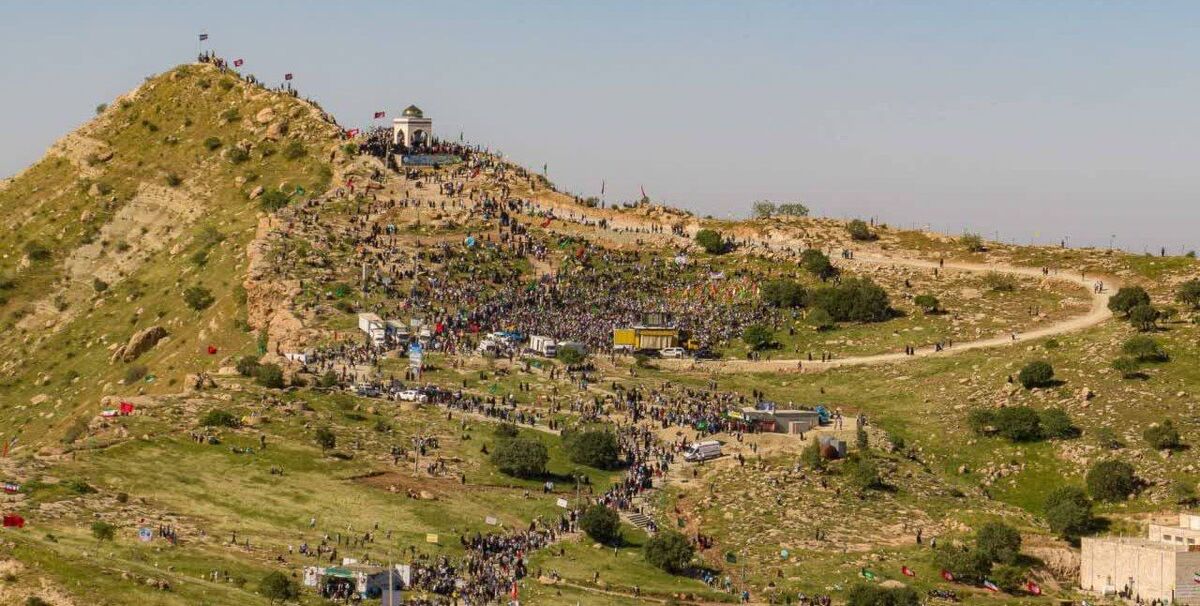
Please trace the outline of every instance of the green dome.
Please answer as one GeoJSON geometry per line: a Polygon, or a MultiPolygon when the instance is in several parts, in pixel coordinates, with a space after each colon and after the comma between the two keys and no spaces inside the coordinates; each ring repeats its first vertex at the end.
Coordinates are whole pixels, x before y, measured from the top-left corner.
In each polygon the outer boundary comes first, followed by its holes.
{"type": "Polygon", "coordinates": [[[423,118],[423,113],[421,109],[414,105],[409,105],[403,112],[403,116],[408,117],[419,118],[423,118]]]}

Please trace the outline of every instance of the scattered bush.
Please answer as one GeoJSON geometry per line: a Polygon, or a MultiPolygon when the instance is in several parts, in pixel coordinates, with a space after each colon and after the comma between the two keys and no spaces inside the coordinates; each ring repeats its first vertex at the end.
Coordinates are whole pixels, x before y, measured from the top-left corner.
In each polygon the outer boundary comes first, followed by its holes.
{"type": "Polygon", "coordinates": [[[319,387],[326,388],[332,388],[338,384],[338,374],[333,370],[328,370],[318,379],[317,384],[319,387]]]}
{"type": "Polygon", "coordinates": [[[1124,379],[1133,379],[1142,376],[1140,364],[1134,359],[1127,356],[1120,356],[1112,361],[1111,366],[1114,370],[1118,371],[1124,379]]]}
{"type": "Polygon", "coordinates": [[[37,240],[29,240],[23,246],[23,250],[26,257],[33,262],[42,262],[50,259],[52,255],[51,251],[47,247],[37,240]]]}
{"type": "Polygon", "coordinates": [[[127,368],[124,375],[124,385],[131,385],[141,381],[148,373],[147,366],[136,364],[127,368]]]}
{"type": "Polygon", "coordinates": [[[222,141],[217,137],[213,136],[207,138],[203,141],[203,145],[206,149],[210,151],[214,151],[222,146],[222,141]]]}
{"type": "Polygon", "coordinates": [[[1177,301],[1185,304],[1194,309],[1200,309],[1200,279],[1191,279],[1179,285],[1176,294],[1177,301]]]}
{"type": "Polygon", "coordinates": [[[806,447],[801,451],[801,459],[805,466],[810,469],[816,471],[822,471],[825,467],[825,461],[821,454],[820,444],[818,440],[812,439],[806,447]]]}
{"type": "Polygon", "coordinates": [[[215,302],[215,298],[212,294],[210,290],[202,286],[198,285],[187,288],[184,293],[184,301],[190,308],[196,311],[201,311],[209,307],[215,302]]]}
{"type": "Polygon", "coordinates": [[[876,322],[885,320],[891,317],[892,311],[886,291],[867,278],[844,279],[840,284],[818,288],[810,291],[808,303],[810,307],[824,309],[836,322],[876,322]]]}
{"type": "Polygon", "coordinates": [[[934,551],[934,562],[936,566],[952,573],[956,581],[971,584],[977,584],[982,582],[992,570],[992,560],[980,550],[946,544],[938,546],[934,551]]]}
{"type": "Polygon", "coordinates": [[[106,103],[100,103],[95,108],[95,114],[98,115],[102,114],[106,110],[108,106],[106,103]]]}
{"type": "Polygon", "coordinates": [[[989,522],[980,527],[976,534],[976,549],[991,561],[1008,564],[1014,563],[1019,559],[1022,540],[1021,535],[1015,528],[999,522],[989,522]]]}
{"type": "Polygon", "coordinates": [[[1144,304],[1136,306],[1129,310],[1128,315],[1129,321],[1138,331],[1147,332],[1155,330],[1158,327],[1156,323],[1160,316],[1160,312],[1149,304],[1144,304]]]}
{"type": "Polygon", "coordinates": [[[1132,309],[1140,305],[1149,305],[1151,301],[1148,293],[1141,286],[1129,286],[1122,287],[1109,299],[1108,308],[1115,313],[1119,313],[1128,315],[1132,309]]]}
{"type": "Polygon", "coordinates": [[[752,350],[757,351],[761,350],[769,346],[774,340],[774,335],[767,327],[761,324],[753,324],[745,328],[743,332],[742,339],[752,350]]]}
{"type": "Polygon", "coordinates": [[[723,236],[717,231],[709,229],[700,229],[695,236],[695,240],[708,254],[718,255],[726,252],[727,247],[727,243],[723,236]]]}
{"type": "Polygon", "coordinates": [[[838,274],[838,270],[832,264],[828,256],[819,250],[815,249],[805,249],[802,254],[799,263],[806,271],[824,281],[833,278],[838,274]]]}
{"type": "Polygon", "coordinates": [[[250,154],[244,148],[234,146],[229,149],[226,154],[227,159],[234,164],[240,164],[245,162],[250,159],[250,154]]]}
{"type": "Polygon", "coordinates": [[[1170,490],[1171,497],[1174,502],[1179,505],[1190,505],[1195,503],[1197,499],[1196,485],[1195,482],[1187,478],[1180,478],[1172,482],[1170,490]]]}
{"type": "Polygon", "coordinates": [[[240,426],[240,420],[233,414],[224,410],[215,409],[208,412],[200,419],[200,425],[207,427],[222,427],[235,428],[240,426]]]}
{"type": "Polygon", "coordinates": [[[818,331],[827,331],[836,328],[836,323],[833,317],[824,309],[817,308],[809,311],[806,318],[809,324],[818,331]]]}
{"type": "Polygon", "coordinates": [[[621,541],[620,519],[617,513],[608,507],[597,503],[590,506],[584,511],[579,520],[580,528],[591,538],[600,543],[608,545],[619,545],[621,541]]]}
{"type": "Polygon", "coordinates": [[[859,583],[851,587],[846,597],[846,606],[919,606],[921,602],[919,594],[913,589],[909,587],[885,587],[864,583],[859,583]]]}
{"type": "Polygon", "coordinates": [[[296,160],[304,157],[307,153],[307,151],[299,141],[294,140],[285,145],[282,152],[284,157],[289,160],[296,160]]]}
{"type": "Polygon", "coordinates": [[[260,365],[257,357],[249,355],[240,358],[236,364],[236,369],[239,374],[245,377],[252,377],[256,375],[260,365]]]}
{"type": "Polygon", "coordinates": [[[860,489],[874,489],[884,487],[877,465],[872,457],[859,453],[854,453],[847,459],[845,469],[851,482],[860,489]]]}
{"type": "Polygon", "coordinates": [[[1065,439],[1078,437],[1081,433],[1066,411],[1059,407],[1051,407],[1042,411],[1039,416],[1042,436],[1048,439],[1065,439]]]}
{"type": "Polygon", "coordinates": [[[1060,486],[1050,492],[1044,503],[1043,509],[1046,520],[1052,531],[1064,538],[1075,538],[1087,531],[1093,523],[1091,503],[1083,489],[1073,486],[1060,486]]]}
{"type": "Polygon", "coordinates": [[[272,603],[291,601],[299,597],[299,589],[295,581],[279,571],[274,571],[265,575],[259,585],[259,592],[272,603]]]}
{"type": "Polygon", "coordinates": [[[576,347],[564,347],[556,351],[556,359],[569,366],[579,365],[585,361],[586,357],[583,351],[576,347]]]}
{"type": "Polygon", "coordinates": [[[763,285],[761,291],[761,298],[765,304],[779,308],[794,308],[801,307],[804,303],[806,291],[799,283],[792,280],[783,279],[770,281],[763,285]]]}
{"type": "Polygon", "coordinates": [[[1095,463],[1088,471],[1086,477],[1086,483],[1090,497],[1102,501],[1116,502],[1125,500],[1136,491],[1138,484],[1133,467],[1124,461],[1114,460],[1106,460],[1095,463]]]}
{"type": "Polygon", "coordinates": [[[1039,440],[1043,438],[1041,423],[1041,417],[1036,410],[1027,406],[1011,406],[997,409],[993,415],[993,423],[997,434],[1013,442],[1030,442],[1039,440]]]}
{"type": "Polygon", "coordinates": [[[590,429],[582,431],[569,433],[564,439],[565,447],[569,460],[575,463],[599,469],[614,469],[620,464],[620,451],[617,437],[613,432],[599,429],[590,429]]]}
{"type": "Polygon", "coordinates": [[[876,239],[877,236],[872,232],[866,222],[856,219],[849,222],[846,227],[848,233],[853,240],[858,241],[870,241],[876,239]]]}
{"type": "Polygon", "coordinates": [[[96,521],[91,524],[91,533],[99,542],[108,541],[113,541],[115,534],[115,527],[111,524],[101,521],[96,521]]]}
{"type": "Polygon", "coordinates": [[[925,314],[934,314],[940,312],[940,301],[934,296],[929,294],[917,295],[913,300],[914,304],[918,306],[925,314]]]}
{"type": "Polygon", "coordinates": [[[1018,380],[1025,389],[1030,389],[1042,387],[1050,387],[1053,383],[1054,369],[1047,361],[1038,361],[1032,361],[1022,368],[1018,375],[1018,380]]]}
{"type": "Polygon", "coordinates": [[[518,436],[520,432],[514,423],[500,423],[494,427],[494,433],[497,438],[514,438],[518,436]]]}
{"type": "Polygon", "coordinates": [[[280,389],[284,387],[284,377],[282,369],[278,364],[261,364],[257,370],[255,377],[256,383],[264,387],[274,389],[280,389]]]}
{"type": "Polygon", "coordinates": [[[323,452],[332,449],[336,447],[336,435],[328,428],[323,427],[317,429],[314,434],[314,442],[321,448],[323,452]]]}
{"type": "Polygon", "coordinates": [[[672,530],[664,530],[651,537],[644,545],[644,556],[651,565],[673,574],[683,573],[688,567],[694,555],[694,550],[689,540],[681,534],[672,530]]]}
{"type": "Polygon", "coordinates": [[[534,478],[544,475],[549,458],[546,447],[540,442],[534,439],[521,437],[517,437],[499,441],[491,453],[490,459],[502,473],[521,478],[534,478]]]}
{"type": "Polygon", "coordinates": [[[1165,420],[1161,423],[1155,424],[1144,430],[1143,437],[1148,444],[1153,448],[1160,450],[1174,450],[1182,447],[1181,436],[1174,426],[1172,420],[1165,420]]]}
{"type": "Polygon", "coordinates": [[[994,292],[1013,292],[1017,290],[1017,280],[1012,276],[993,271],[985,274],[982,280],[985,287],[994,292]]]}
{"type": "Polygon", "coordinates": [[[178,174],[171,172],[173,173],[168,173],[165,177],[165,181],[168,186],[173,188],[179,186],[182,182],[182,178],[177,175],[178,174]]]}
{"type": "Polygon", "coordinates": [[[982,237],[980,235],[972,233],[965,233],[959,238],[958,242],[969,252],[975,253],[982,252],[986,250],[982,237]]]}
{"type": "Polygon", "coordinates": [[[282,191],[277,189],[265,189],[259,200],[260,206],[265,211],[271,212],[287,206],[290,200],[290,196],[282,191]]]}
{"type": "Polygon", "coordinates": [[[94,277],[92,285],[95,292],[98,293],[102,293],[108,290],[109,284],[97,277],[94,277]]]}

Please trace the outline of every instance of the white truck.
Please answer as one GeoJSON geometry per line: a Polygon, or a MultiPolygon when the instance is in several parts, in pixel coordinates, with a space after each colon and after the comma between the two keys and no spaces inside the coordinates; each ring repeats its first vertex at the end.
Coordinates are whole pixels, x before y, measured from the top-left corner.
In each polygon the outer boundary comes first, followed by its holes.
{"type": "Polygon", "coordinates": [[[694,462],[700,462],[716,458],[721,456],[721,442],[714,440],[694,442],[688,446],[683,455],[685,461],[694,462]]]}
{"type": "Polygon", "coordinates": [[[547,357],[554,357],[557,353],[558,349],[557,340],[551,337],[538,335],[530,335],[529,348],[533,351],[547,357]]]}

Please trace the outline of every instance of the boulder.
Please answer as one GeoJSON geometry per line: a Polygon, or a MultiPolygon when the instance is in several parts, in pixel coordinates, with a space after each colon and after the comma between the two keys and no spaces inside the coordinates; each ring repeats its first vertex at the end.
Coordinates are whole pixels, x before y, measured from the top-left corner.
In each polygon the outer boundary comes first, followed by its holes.
{"type": "Polygon", "coordinates": [[[285,136],[288,131],[288,123],[285,121],[278,121],[270,124],[266,131],[265,138],[273,141],[277,141],[285,136]]]}
{"type": "Polygon", "coordinates": [[[264,187],[260,185],[254,188],[249,194],[249,199],[253,200],[261,196],[264,192],[264,187]]]}
{"type": "Polygon", "coordinates": [[[110,358],[110,362],[121,361],[127,363],[134,361],[141,355],[152,348],[169,334],[162,326],[152,326],[135,333],[124,346],[118,347],[110,358]]]}

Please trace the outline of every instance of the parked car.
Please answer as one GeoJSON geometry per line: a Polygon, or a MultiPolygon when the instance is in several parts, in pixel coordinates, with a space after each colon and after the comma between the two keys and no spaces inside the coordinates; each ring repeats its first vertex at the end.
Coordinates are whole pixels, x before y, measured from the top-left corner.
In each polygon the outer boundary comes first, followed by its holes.
{"type": "Polygon", "coordinates": [[[680,347],[670,347],[662,349],[660,353],[663,358],[683,358],[685,355],[685,350],[680,347]]]}
{"type": "Polygon", "coordinates": [[[410,389],[399,392],[398,396],[400,400],[405,401],[424,402],[428,400],[428,396],[415,389],[410,389]]]}

